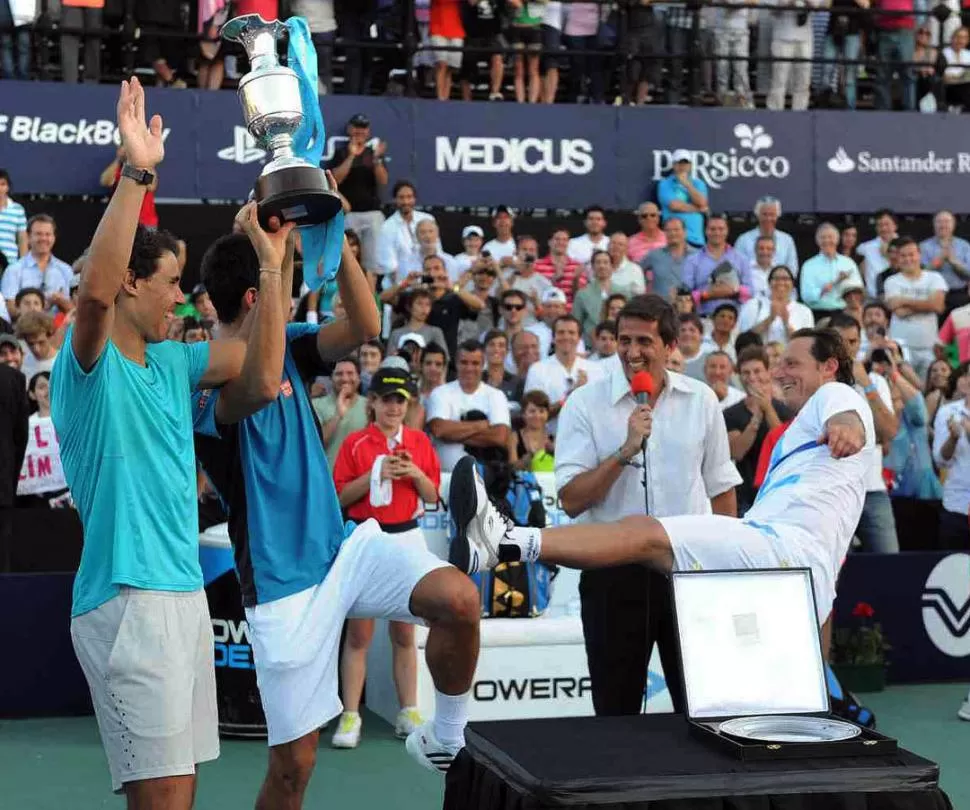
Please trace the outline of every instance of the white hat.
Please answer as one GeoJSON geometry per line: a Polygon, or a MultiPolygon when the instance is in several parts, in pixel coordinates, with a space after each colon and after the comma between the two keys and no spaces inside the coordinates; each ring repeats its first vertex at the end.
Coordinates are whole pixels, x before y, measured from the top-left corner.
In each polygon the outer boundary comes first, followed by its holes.
{"type": "Polygon", "coordinates": [[[470,236],[475,235],[479,236],[480,238],[484,238],[484,232],[482,228],[476,225],[470,225],[463,228],[462,233],[462,241],[470,236]]]}
{"type": "Polygon", "coordinates": [[[676,149],[672,155],[672,162],[675,164],[681,162],[688,162],[692,163],[693,159],[690,151],[685,149],[676,149]]]}
{"type": "Polygon", "coordinates": [[[400,336],[397,342],[397,348],[402,348],[406,343],[411,342],[415,343],[420,348],[425,349],[427,344],[424,337],[416,332],[409,332],[400,336]]]}
{"type": "Polygon", "coordinates": [[[542,295],[540,300],[542,304],[558,303],[567,304],[567,298],[565,294],[560,288],[553,287],[546,290],[542,295]]]}

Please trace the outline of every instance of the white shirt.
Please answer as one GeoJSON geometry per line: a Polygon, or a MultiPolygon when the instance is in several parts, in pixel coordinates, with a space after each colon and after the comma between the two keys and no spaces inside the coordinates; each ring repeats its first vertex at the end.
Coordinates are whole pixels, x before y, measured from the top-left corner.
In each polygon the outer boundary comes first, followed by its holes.
{"type": "MultiPolygon", "coordinates": [[[[474,410],[479,410],[486,414],[490,425],[500,425],[511,426],[510,412],[506,395],[500,390],[486,384],[482,383],[475,392],[468,394],[461,389],[458,379],[434,389],[429,396],[427,406],[427,419],[428,423],[435,419],[442,419],[452,421],[461,421],[464,414],[474,410]]],[[[440,460],[442,472],[450,472],[465,453],[463,443],[444,442],[434,437],[433,443],[440,460]]]]}
{"type": "Polygon", "coordinates": [[[417,249],[418,243],[416,233],[416,228],[419,223],[426,220],[434,221],[434,217],[424,212],[413,210],[410,223],[404,221],[399,211],[387,218],[381,228],[378,239],[378,265],[382,274],[389,274],[396,279],[399,275],[399,267],[403,260],[417,249]]]}
{"type": "Polygon", "coordinates": [[[775,534],[774,527],[794,529],[783,533],[784,543],[798,546],[795,550],[816,563],[812,568],[814,577],[830,576],[830,581],[815,582],[816,593],[834,594],[836,574],[840,569],[857,526],[864,505],[867,476],[876,446],[874,425],[871,410],[867,402],[847,385],[831,382],[823,385],[808,400],[775,446],[766,476],[754,504],[744,517],[745,522],[756,526],[764,521],[769,534],[775,534]],[[841,459],[833,459],[829,447],[818,443],[830,418],[844,412],[855,412],[862,421],[865,431],[865,445],[860,453],[841,459]]]}
{"type": "MultiPolygon", "coordinates": [[[[881,492],[886,491],[885,481],[882,475],[883,461],[883,451],[881,445],[877,443],[872,454],[872,461],[866,476],[866,492],[881,492]]],[[[869,374],[870,381],[874,386],[882,402],[890,413],[895,413],[890,389],[887,381],[878,373],[869,374]]],[[[863,388],[859,385],[855,385],[854,390],[862,396],[865,396],[863,388]]]]}
{"type": "MultiPolygon", "coordinates": [[[[654,408],[653,424],[647,447],[647,491],[650,515],[658,517],[686,514],[712,514],[710,500],[740,484],[742,479],[731,459],[726,427],[716,397],[707,385],[668,370],[665,386],[654,408]]],[[[576,391],[567,401],[560,415],[560,429],[556,449],[556,483],[559,492],[576,476],[595,468],[619,449],[626,440],[628,420],[636,405],[621,364],[616,362],[609,365],[609,375],[576,391]]],[[[630,466],[624,469],[603,500],[579,516],[578,521],[596,523],[611,522],[626,516],[645,513],[643,469],[630,466]]]]}
{"type": "MultiPolygon", "coordinates": [[[[786,266],[796,274],[799,266],[796,245],[790,234],[776,229],[773,235],[775,250],[770,268],[780,264],[786,266]]],[[[741,234],[734,243],[735,250],[755,264],[757,240],[762,236],[759,226],[741,234]]]]}
{"type": "Polygon", "coordinates": [[[865,286],[869,297],[877,297],[876,283],[878,275],[888,268],[889,264],[888,259],[882,253],[883,244],[879,236],[858,245],[856,249],[857,254],[864,258],[865,286]]]}
{"type": "MultiPolygon", "coordinates": [[[[752,330],[755,325],[767,318],[771,311],[771,304],[770,299],[760,298],[752,298],[742,305],[739,315],[739,327],[742,332],[752,330]]],[[[814,323],[814,317],[811,310],[801,302],[788,302],[789,323],[794,330],[813,327],[814,323]]],[[[763,339],[765,343],[777,341],[787,346],[788,338],[788,331],[781,317],[775,317],[764,334],[763,339]]]]}
{"type": "MultiPolygon", "coordinates": [[[[588,384],[603,377],[603,372],[599,365],[579,356],[575,358],[571,368],[566,368],[555,354],[531,365],[526,376],[524,391],[540,390],[548,396],[551,403],[559,403],[566,399],[576,384],[580,371],[585,371],[588,384]]],[[[550,432],[556,435],[558,418],[549,420],[548,427],[550,432]]]]}
{"type": "Polygon", "coordinates": [[[514,237],[504,242],[493,239],[483,244],[482,252],[489,252],[496,262],[500,262],[505,258],[514,257],[516,252],[516,243],[514,237]]]}
{"type": "Polygon", "coordinates": [[[601,235],[595,243],[587,233],[581,235],[570,239],[567,248],[567,256],[582,265],[589,263],[594,250],[601,250],[606,251],[609,245],[609,238],[605,234],[601,235]]]}
{"type": "MultiPolygon", "coordinates": [[[[894,312],[890,324],[890,337],[905,341],[911,349],[921,350],[932,349],[937,342],[938,330],[938,315],[933,312],[916,312],[903,318],[894,312]]],[[[910,278],[902,273],[895,274],[885,281],[884,296],[887,301],[895,297],[909,298],[925,302],[936,292],[947,293],[948,287],[944,278],[939,272],[923,270],[917,278],[910,278]]]]}
{"type": "Polygon", "coordinates": [[[615,288],[616,292],[623,292],[629,297],[641,295],[646,292],[645,276],[642,267],[628,259],[624,259],[620,266],[615,269],[611,279],[611,288],[615,288]]]}
{"type": "MultiPolygon", "coordinates": [[[[539,321],[526,327],[526,331],[536,335],[539,341],[539,353],[540,359],[548,357],[552,351],[553,337],[552,329],[543,321],[539,321]]],[[[584,339],[580,338],[579,344],[577,348],[577,354],[586,356],[587,350],[584,339]]],[[[514,364],[511,372],[515,373],[514,364]]]]}
{"type": "Polygon", "coordinates": [[[943,404],[938,410],[934,422],[933,457],[937,464],[947,471],[943,489],[942,507],[947,511],[965,515],[970,514],[970,443],[965,431],[961,430],[953,455],[948,461],[944,459],[941,451],[949,436],[948,423],[952,417],[961,420],[970,416],[970,411],[963,400],[943,404]]]}

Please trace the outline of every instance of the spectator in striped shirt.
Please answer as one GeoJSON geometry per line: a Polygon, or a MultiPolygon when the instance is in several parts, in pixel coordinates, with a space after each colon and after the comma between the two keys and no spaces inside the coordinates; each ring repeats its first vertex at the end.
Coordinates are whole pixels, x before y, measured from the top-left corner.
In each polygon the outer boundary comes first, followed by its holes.
{"type": "Polygon", "coordinates": [[[557,228],[551,235],[548,243],[549,249],[548,255],[536,261],[534,270],[548,279],[554,286],[565,293],[567,301],[567,306],[571,308],[575,292],[586,284],[586,279],[582,277],[580,264],[569,257],[567,253],[570,237],[568,229],[564,228],[557,228]]]}
{"type": "Polygon", "coordinates": [[[26,213],[23,206],[11,199],[9,195],[11,184],[8,172],[0,167],[0,251],[6,259],[7,265],[12,265],[27,252],[28,248],[26,213]]]}

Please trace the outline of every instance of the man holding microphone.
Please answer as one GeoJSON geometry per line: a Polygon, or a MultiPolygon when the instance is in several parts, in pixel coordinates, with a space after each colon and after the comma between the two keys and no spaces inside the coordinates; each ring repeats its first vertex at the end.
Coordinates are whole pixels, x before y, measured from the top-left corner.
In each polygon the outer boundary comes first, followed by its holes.
{"type": "MultiPolygon", "coordinates": [[[[656,294],[632,298],[617,318],[619,364],[612,365],[608,375],[573,392],[560,413],[556,460],[557,489],[565,512],[581,522],[605,523],[633,515],[719,514],[736,517],[735,487],[742,481],[731,458],[726,427],[715,395],[705,384],[666,369],[669,354],[675,350],[679,324],[674,307],[656,294]],[[648,372],[653,384],[648,403],[638,404],[630,385],[638,372],[648,372]]],[[[667,579],[637,564],[583,572],[580,587],[583,627],[596,715],[638,714],[642,709],[649,657],[657,642],[674,709],[683,710],[682,679],[678,662],[667,579]]]]}

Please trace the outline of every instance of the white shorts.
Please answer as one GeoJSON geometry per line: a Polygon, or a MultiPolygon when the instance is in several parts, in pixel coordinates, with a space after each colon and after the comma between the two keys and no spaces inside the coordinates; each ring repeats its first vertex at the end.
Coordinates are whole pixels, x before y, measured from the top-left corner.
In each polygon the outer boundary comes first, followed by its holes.
{"type": "Polygon", "coordinates": [[[811,568],[819,625],[823,624],[830,614],[835,597],[834,576],[804,549],[811,547],[812,538],[802,530],[794,526],[776,523],[749,522],[742,519],[719,515],[685,515],[658,519],[669,537],[674,557],[674,569],[679,571],[790,568],[811,568]]]}
{"type": "Polygon", "coordinates": [[[153,591],[124,587],[118,595],[97,608],[74,618],[71,623],[72,643],[89,686],[115,793],[121,791],[125,783],[152,778],[195,774],[197,764],[218,758],[219,745],[212,627],[204,591],[186,592],[153,591]]]}
{"type": "MultiPolygon", "coordinates": [[[[433,50],[434,61],[438,63],[444,62],[450,68],[454,70],[460,70],[463,55],[461,50],[446,51],[442,50],[433,50]]],[[[452,46],[460,49],[463,45],[463,39],[457,38],[448,38],[441,36],[434,35],[430,37],[430,43],[433,48],[438,48],[452,46]]]]}
{"type": "Polygon", "coordinates": [[[431,553],[422,539],[413,533],[384,534],[375,520],[363,522],[344,543],[323,583],[293,595],[245,609],[259,690],[267,725],[269,746],[292,742],[318,729],[343,711],[338,692],[338,654],[345,618],[383,618],[412,623],[422,622],[410,612],[410,596],[422,577],[449,564],[431,553]]]}

